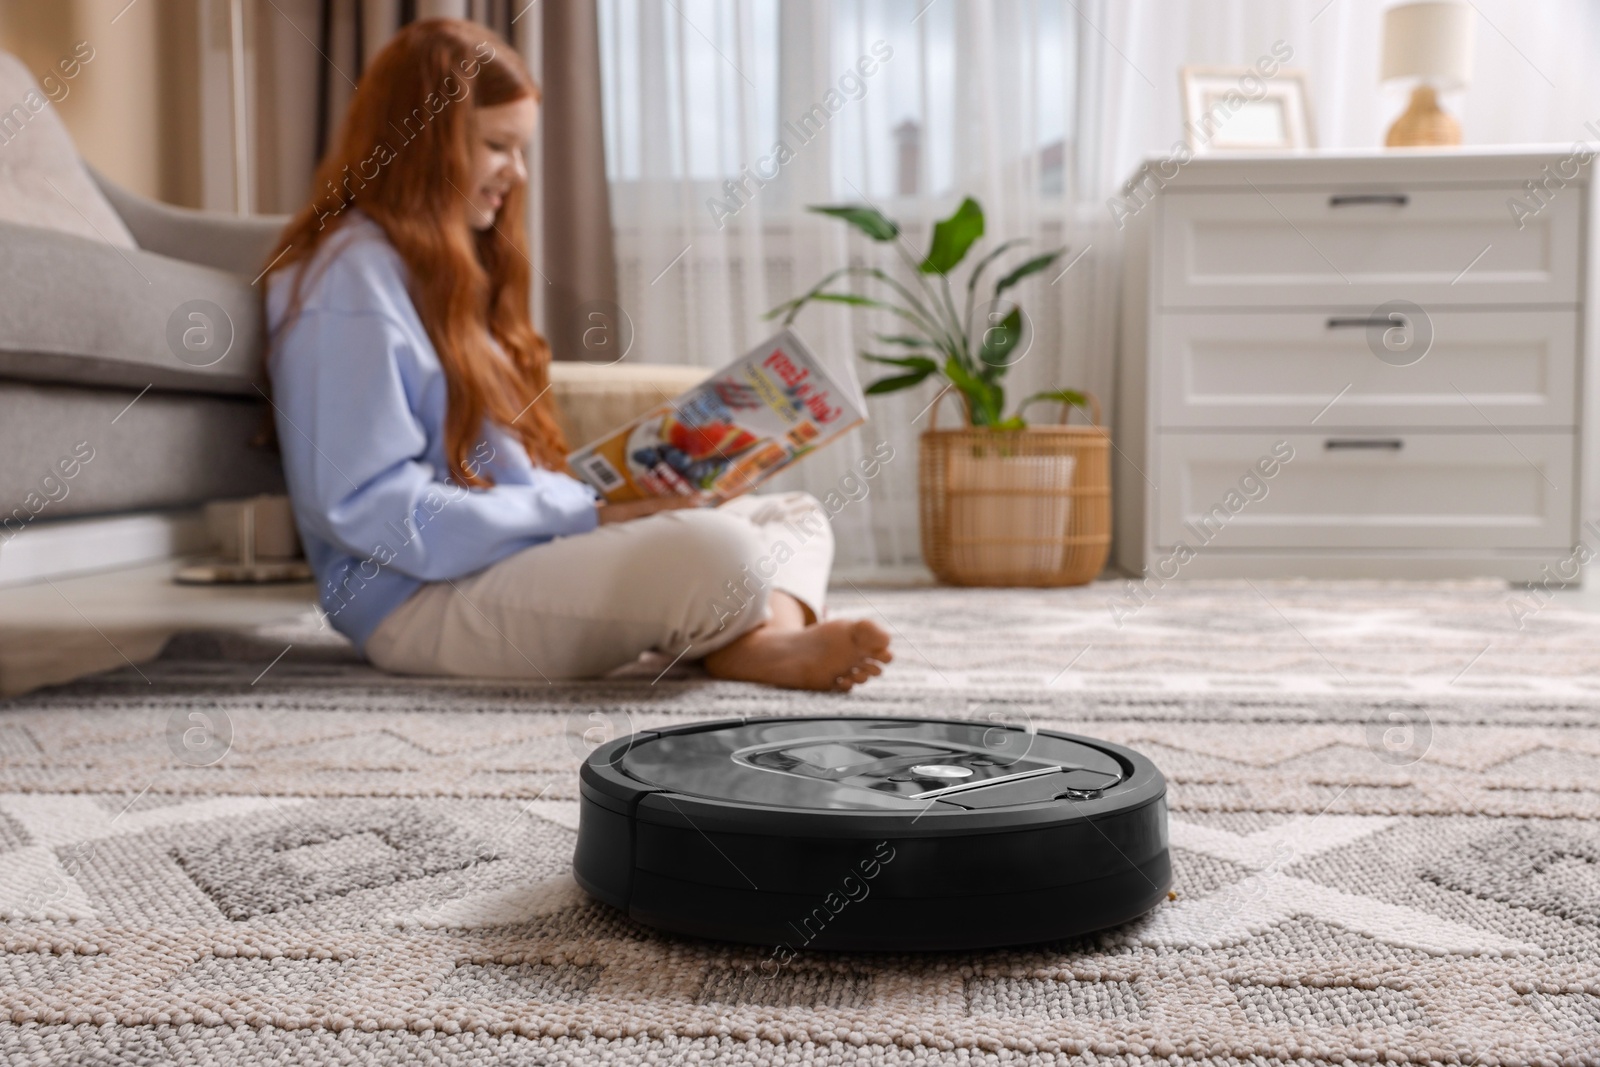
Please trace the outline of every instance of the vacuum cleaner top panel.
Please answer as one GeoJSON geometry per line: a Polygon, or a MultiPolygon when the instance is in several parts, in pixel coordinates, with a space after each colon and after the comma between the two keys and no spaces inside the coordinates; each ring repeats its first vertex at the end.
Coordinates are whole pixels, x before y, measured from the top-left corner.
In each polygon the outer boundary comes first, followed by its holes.
{"type": "Polygon", "coordinates": [[[1005,725],[931,720],[821,718],[725,723],[646,736],[630,745],[613,766],[639,783],[689,796],[734,803],[818,810],[922,811],[932,802],[959,808],[985,808],[1068,798],[1092,799],[1126,779],[1132,770],[1107,749],[1065,737],[1005,725]]]}

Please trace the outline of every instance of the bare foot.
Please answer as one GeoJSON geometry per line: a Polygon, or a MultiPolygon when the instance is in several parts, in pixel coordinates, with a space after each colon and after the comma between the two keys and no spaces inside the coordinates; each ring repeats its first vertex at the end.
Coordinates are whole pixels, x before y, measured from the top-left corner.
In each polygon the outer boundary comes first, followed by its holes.
{"type": "Polygon", "coordinates": [[[832,620],[797,629],[764,625],[705,657],[704,666],[715,677],[800,689],[843,692],[881,673],[883,665],[891,661],[890,635],[871,620],[832,620]]]}

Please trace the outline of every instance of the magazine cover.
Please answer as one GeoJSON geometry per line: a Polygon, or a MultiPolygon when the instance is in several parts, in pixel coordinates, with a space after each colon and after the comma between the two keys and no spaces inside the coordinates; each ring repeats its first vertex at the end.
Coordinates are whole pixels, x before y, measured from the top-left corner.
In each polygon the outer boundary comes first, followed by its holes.
{"type": "Polygon", "coordinates": [[[657,496],[705,494],[711,504],[734,498],[865,420],[864,401],[858,392],[831,378],[791,330],[766,341],[695,388],[568,456],[573,472],[596,488],[611,504],[657,496]]]}

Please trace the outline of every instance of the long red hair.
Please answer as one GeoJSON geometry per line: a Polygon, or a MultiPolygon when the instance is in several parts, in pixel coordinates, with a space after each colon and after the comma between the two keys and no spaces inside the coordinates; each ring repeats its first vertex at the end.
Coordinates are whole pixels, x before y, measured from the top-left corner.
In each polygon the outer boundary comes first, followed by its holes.
{"type": "MultiPolygon", "coordinates": [[[[489,419],[516,435],[536,465],[564,471],[566,445],[548,396],[550,349],[531,323],[529,308],[530,267],[525,230],[526,185],[518,184],[506,193],[495,226],[477,232],[467,223],[465,193],[471,184],[472,110],[542,95],[514,49],[490,29],[469,21],[434,19],[408,24],[379,52],[359,83],[335,142],[316,170],[311,200],[294,215],[268,259],[275,272],[309,260],[338,229],[350,206],[358,207],[381,227],[410,270],[410,295],[443,368],[448,392],[444,450],[456,482],[481,487],[490,483],[469,459],[489,419]]],[[[280,333],[300,313],[306,271],[296,278],[280,333]]]]}

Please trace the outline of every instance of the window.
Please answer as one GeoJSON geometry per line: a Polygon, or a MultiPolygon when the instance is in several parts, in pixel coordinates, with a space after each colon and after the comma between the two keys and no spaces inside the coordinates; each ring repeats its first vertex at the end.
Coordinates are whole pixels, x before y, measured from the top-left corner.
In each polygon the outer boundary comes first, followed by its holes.
{"type": "Polygon", "coordinates": [[[599,0],[608,172],[622,206],[693,202],[725,195],[725,182],[749,181],[753,169],[775,175],[774,145],[827,162],[805,169],[800,197],[766,197],[765,211],[822,198],[877,201],[950,194],[997,167],[1011,169],[1046,200],[1067,194],[1075,133],[1078,21],[1070,0],[1002,0],[981,4],[936,0],[833,0],[830,23],[817,42],[793,25],[810,21],[803,8],[793,9],[787,34],[781,4],[807,0],[599,0]]]}

